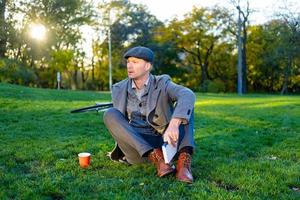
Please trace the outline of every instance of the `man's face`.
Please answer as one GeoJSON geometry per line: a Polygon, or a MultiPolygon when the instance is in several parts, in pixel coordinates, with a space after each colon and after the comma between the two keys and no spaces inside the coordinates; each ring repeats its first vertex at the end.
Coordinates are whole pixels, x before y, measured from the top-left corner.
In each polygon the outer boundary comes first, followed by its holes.
{"type": "Polygon", "coordinates": [[[133,57],[129,57],[127,60],[127,69],[128,77],[132,79],[142,79],[149,75],[148,74],[151,68],[151,64],[148,62],[142,59],[137,58],[133,57]]]}

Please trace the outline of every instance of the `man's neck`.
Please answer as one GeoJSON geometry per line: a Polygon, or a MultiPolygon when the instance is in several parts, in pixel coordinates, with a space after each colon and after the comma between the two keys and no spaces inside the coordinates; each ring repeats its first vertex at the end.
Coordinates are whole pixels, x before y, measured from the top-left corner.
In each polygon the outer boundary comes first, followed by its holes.
{"type": "Polygon", "coordinates": [[[142,77],[139,79],[133,79],[134,82],[138,90],[142,89],[144,86],[144,85],[148,79],[149,77],[149,72],[148,74],[143,77],[142,77]]]}

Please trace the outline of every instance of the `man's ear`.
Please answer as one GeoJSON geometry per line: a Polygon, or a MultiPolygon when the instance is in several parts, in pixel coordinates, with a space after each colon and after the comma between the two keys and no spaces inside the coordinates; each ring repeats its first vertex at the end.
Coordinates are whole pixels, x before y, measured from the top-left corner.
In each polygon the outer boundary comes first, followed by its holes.
{"type": "Polygon", "coordinates": [[[148,71],[151,71],[152,67],[151,63],[149,62],[147,62],[146,65],[148,71]]]}

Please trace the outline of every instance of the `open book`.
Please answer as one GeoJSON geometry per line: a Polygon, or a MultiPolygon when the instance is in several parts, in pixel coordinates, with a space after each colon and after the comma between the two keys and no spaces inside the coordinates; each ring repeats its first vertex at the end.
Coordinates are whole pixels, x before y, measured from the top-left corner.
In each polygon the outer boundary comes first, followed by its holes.
{"type": "Polygon", "coordinates": [[[173,145],[169,144],[166,142],[162,145],[163,156],[164,156],[165,163],[170,163],[177,152],[178,144],[177,142],[175,146],[175,148],[173,145]]]}

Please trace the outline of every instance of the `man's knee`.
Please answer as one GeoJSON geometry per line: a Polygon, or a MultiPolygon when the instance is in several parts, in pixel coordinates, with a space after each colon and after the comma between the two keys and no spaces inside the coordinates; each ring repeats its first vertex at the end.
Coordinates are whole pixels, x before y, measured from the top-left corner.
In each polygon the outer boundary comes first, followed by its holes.
{"type": "Polygon", "coordinates": [[[120,111],[115,108],[110,108],[106,111],[105,112],[103,116],[103,120],[106,125],[109,122],[111,122],[117,119],[118,115],[122,114],[120,112],[120,111]]]}

